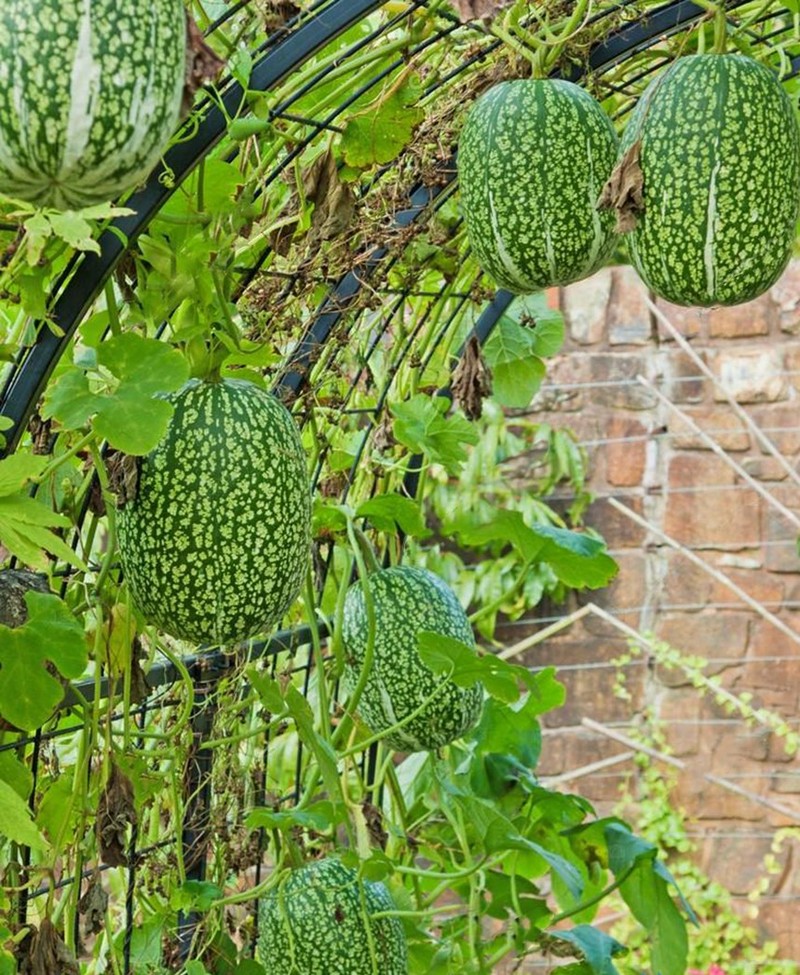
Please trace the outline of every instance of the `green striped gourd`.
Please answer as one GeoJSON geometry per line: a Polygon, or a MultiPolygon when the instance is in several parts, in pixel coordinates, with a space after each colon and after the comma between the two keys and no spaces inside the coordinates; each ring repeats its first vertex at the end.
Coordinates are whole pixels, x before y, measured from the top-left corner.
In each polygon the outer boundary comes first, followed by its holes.
{"type": "Polygon", "coordinates": [[[223,644],[236,642],[267,630],[279,620],[297,595],[306,570],[310,546],[310,492],[305,456],[296,425],[287,410],[276,398],[251,382],[229,379],[213,382],[194,379],[169,397],[175,409],[164,438],[142,462],[136,498],[117,510],[119,545],[124,574],[138,608],[147,620],[173,636],[196,643],[223,644]]]}
{"type": "MultiPolygon", "coordinates": [[[[432,672],[421,660],[418,650],[418,634],[422,631],[435,632],[474,646],[474,638],[469,620],[452,590],[434,574],[422,568],[397,566],[370,573],[368,582],[375,623],[373,661],[358,707],[361,717],[373,733],[383,733],[409,716],[436,692],[428,704],[404,726],[386,736],[384,740],[393,749],[408,752],[437,749],[462,736],[477,723],[482,707],[483,691],[480,684],[466,689],[432,672]]],[[[345,601],[342,632],[345,655],[344,685],[350,691],[356,686],[366,655],[369,636],[369,616],[362,584],[358,581],[348,591],[345,601]]]]}
{"type": "Polygon", "coordinates": [[[257,959],[270,975],[407,975],[408,967],[406,940],[400,920],[393,917],[371,918],[370,914],[397,909],[387,888],[383,883],[359,880],[357,872],[331,857],[294,870],[261,904],[258,930],[257,959]]]}
{"type": "Polygon", "coordinates": [[[755,298],[773,284],[787,265],[794,243],[800,203],[800,134],[794,108],[772,70],[741,54],[703,54],[680,58],[646,90],[627,126],[620,146],[623,153],[640,140],[639,161],[643,177],[643,212],[629,238],[632,260],[645,283],[657,294],[678,305],[732,305],[755,298]]]}
{"type": "Polygon", "coordinates": [[[584,90],[566,80],[513,80],[494,86],[471,107],[459,141],[458,166],[461,204],[472,249],[482,267],[501,286],[516,293],[528,293],[553,285],[565,284],[589,275],[608,259],[617,240],[612,214],[597,211],[597,199],[614,166],[619,145],[615,129],[596,101],[584,90]]]}
{"type": "Polygon", "coordinates": [[[182,0],[154,0],[145,4],[128,0],[4,0],[0,8],[0,193],[42,205],[68,210],[109,201],[143,180],[151,172],[178,122],[186,65],[186,17],[182,0]]]}

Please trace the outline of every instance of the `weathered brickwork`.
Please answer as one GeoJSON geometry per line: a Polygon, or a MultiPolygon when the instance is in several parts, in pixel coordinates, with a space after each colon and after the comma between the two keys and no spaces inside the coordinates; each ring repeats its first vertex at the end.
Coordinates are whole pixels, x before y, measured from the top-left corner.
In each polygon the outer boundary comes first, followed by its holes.
{"type": "MultiPolygon", "coordinates": [[[[548,621],[592,602],[617,621],[709,661],[704,673],[734,695],[752,695],[752,705],[772,709],[800,733],[800,560],[796,543],[800,528],[800,298],[800,262],[794,262],[768,294],[743,306],[705,310],[678,308],[660,300],[655,304],[725,390],[706,375],[649,305],[646,291],[630,268],[613,268],[550,296],[565,311],[567,340],[530,412],[542,421],[574,429],[587,446],[594,501],[585,520],[602,532],[620,565],[620,577],[605,591],[575,595],[567,606],[541,608],[548,621]],[[614,498],[651,525],[646,529],[612,506],[614,498]],[[769,440],[778,456],[746,425],[742,410],[769,440]],[[740,409],[726,401],[726,389],[740,409]]],[[[624,666],[628,700],[615,696],[616,659],[628,651],[627,635],[605,617],[590,614],[528,653],[528,663],[558,665],[569,695],[566,707],[552,717],[545,735],[542,775],[560,775],[625,751],[625,746],[582,724],[583,717],[624,733],[653,715],[662,721],[670,749],[686,766],[678,772],[676,796],[700,840],[699,861],[712,877],[725,883],[746,908],[777,827],[800,824],[800,761],[785,754],[780,736],[761,725],[750,726],[711,696],[698,693],[687,674],[660,665],[646,650],[624,666]],[[707,777],[726,779],[741,791],[728,790],[707,777]]],[[[763,935],[778,939],[784,958],[800,960],[800,871],[793,868],[800,849],[788,841],[777,854],[777,865],[756,922],[763,935]]],[[[607,813],[636,769],[629,760],[577,779],[575,786],[607,813]]],[[[519,623],[502,635],[511,643],[527,632],[519,623]]]]}

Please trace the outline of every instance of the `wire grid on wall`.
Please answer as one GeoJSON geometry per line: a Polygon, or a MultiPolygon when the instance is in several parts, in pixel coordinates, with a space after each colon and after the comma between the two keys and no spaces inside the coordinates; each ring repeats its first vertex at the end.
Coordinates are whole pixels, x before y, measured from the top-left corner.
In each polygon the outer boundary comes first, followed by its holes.
{"type": "MultiPolygon", "coordinates": [[[[360,195],[367,204],[390,184],[382,238],[346,255],[351,269],[312,281],[322,289],[318,308],[286,341],[275,388],[303,420],[313,414],[331,377],[340,373],[347,382],[334,401],[341,425],[361,440],[337,490],[345,498],[401,369],[412,368],[422,374],[449,350],[458,348],[472,331],[484,342],[514,299],[508,292],[487,293],[476,267],[469,264],[448,288],[429,292],[391,275],[416,228],[428,228],[452,202],[456,172],[452,145],[445,145],[422,181],[412,180],[400,200],[394,190],[397,168],[388,165],[360,195]],[[387,370],[374,367],[382,351],[395,345],[398,335],[403,339],[387,370]],[[352,407],[355,391],[372,386],[373,405],[352,407]],[[417,323],[408,335],[404,326],[412,302],[417,323]]],[[[381,17],[382,3],[375,0],[324,0],[291,20],[255,48],[248,90],[281,93],[269,107],[269,119],[294,126],[292,140],[260,174],[256,198],[273,193],[298,159],[334,132],[350,107],[373,94],[425,50],[461,43],[464,56],[423,89],[419,104],[433,111],[439,100],[465,80],[480,79],[484,63],[501,44],[473,23],[461,24],[450,9],[421,0],[406,3],[398,12],[381,17]],[[433,6],[433,30],[398,47],[398,53],[345,96],[326,107],[331,74],[347,79],[347,66],[392,40],[415,13],[433,6]],[[333,43],[340,43],[336,59],[315,70],[315,57],[333,43]],[[321,111],[312,111],[318,91],[321,111]]],[[[135,946],[137,902],[157,880],[159,858],[167,862],[179,846],[187,877],[203,879],[221,831],[234,832],[248,806],[265,804],[275,747],[268,733],[255,766],[257,776],[242,789],[238,810],[216,807],[214,751],[204,747],[218,723],[240,718],[217,713],[215,690],[241,666],[238,657],[215,650],[185,659],[152,663],[144,679],[140,703],[127,714],[134,724],[126,728],[155,787],[161,777],[177,777],[184,804],[181,835],[131,836],[124,871],[110,882],[115,895],[125,899],[124,962],[126,975],[143,953],[135,946]],[[190,760],[182,770],[170,767],[170,755],[159,751],[159,734],[176,736],[176,729],[189,740],[190,760]]],[[[209,97],[166,157],[165,168],[128,200],[136,215],[119,218],[99,237],[100,253],[76,256],[53,284],[49,312],[59,331],[43,326],[6,377],[0,412],[13,421],[7,451],[17,446],[47,382],[112,275],[203,160],[212,158],[243,96],[241,83],[230,79],[221,86],[220,103],[209,97]]],[[[682,0],[651,5],[647,17],[636,16],[636,0],[623,0],[598,12],[596,21],[609,20],[608,35],[590,51],[586,64],[572,64],[567,76],[578,82],[586,73],[592,84],[623,96],[620,111],[627,111],[650,75],[672,56],[667,48],[634,73],[626,75],[625,64],[632,55],[691,27],[707,13],[700,5],[682,0]]],[[[57,759],[57,742],[81,734],[83,709],[118,690],[104,678],[79,684],[68,693],[60,719],[29,737],[15,737],[0,748],[27,757],[36,787],[57,759]]],[[[290,304],[294,288],[308,285],[299,269],[277,269],[270,239],[239,268],[233,295],[258,318],[264,298],[290,304]]],[[[322,623],[317,628],[299,625],[246,648],[247,660],[265,658],[273,668],[288,652],[308,694],[314,669],[313,641],[326,635],[322,623]]],[[[115,865],[83,863],[78,857],[73,871],[34,891],[22,889],[17,906],[20,924],[29,919],[33,901],[115,865]]],[[[181,916],[175,949],[179,958],[188,957],[198,918],[190,914],[181,916]]],[[[293,754],[295,790],[272,800],[280,803],[298,801],[305,759],[301,743],[293,754]]],[[[238,865],[257,883],[262,867],[261,849],[246,847],[238,865]]],[[[230,7],[206,32],[212,35],[249,12],[247,2],[230,7]]],[[[460,232],[459,217],[449,214],[443,223],[446,247],[460,232]]],[[[325,480],[331,444],[315,460],[314,483],[325,480]]],[[[19,850],[16,880],[23,881],[31,860],[30,849],[19,850]]],[[[222,159],[233,163],[244,149],[222,142],[222,159]]],[[[775,41],[753,24],[753,45],[775,41]]],[[[409,466],[406,488],[413,495],[418,465],[409,466]]],[[[434,259],[430,253],[419,261],[420,279],[434,259]]],[[[321,556],[318,583],[329,567],[321,556]]],[[[246,721],[259,721],[259,709],[249,712],[246,721]]],[[[374,752],[363,757],[367,776],[374,752]]],[[[377,490],[380,478],[374,473],[370,490],[377,490]]],[[[109,728],[121,718],[109,713],[109,728]]],[[[244,686],[241,701],[250,708],[244,686]]],[[[746,1],[732,0],[731,11],[746,1]]],[[[81,525],[72,541],[80,543],[81,525]]]]}

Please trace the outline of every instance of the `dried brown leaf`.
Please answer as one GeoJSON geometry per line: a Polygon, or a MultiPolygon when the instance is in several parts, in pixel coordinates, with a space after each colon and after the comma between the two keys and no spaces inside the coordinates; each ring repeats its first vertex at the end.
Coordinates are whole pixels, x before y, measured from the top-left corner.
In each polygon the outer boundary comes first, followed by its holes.
{"type": "Polygon", "coordinates": [[[393,433],[393,425],[391,417],[386,416],[376,428],[373,437],[373,447],[380,453],[384,453],[390,449],[397,443],[393,433]]]}
{"type": "Polygon", "coordinates": [[[187,14],[187,33],[186,72],[181,111],[182,118],[186,116],[191,111],[196,93],[203,85],[216,79],[226,64],[206,42],[200,29],[194,20],[187,14]]]}
{"type": "Polygon", "coordinates": [[[109,487],[116,497],[117,507],[121,508],[136,498],[138,491],[139,476],[141,468],[141,458],[126,454],[121,451],[110,449],[104,457],[109,479],[109,487]]]}
{"type": "Polygon", "coordinates": [[[301,12],[301,8],[291,0],[260,0],[259,6],[265,29],[269,32],[277,30],[284,26],[291,19],[301,12]]]}
{"type": "Polygon", "coordinates": [[[105,916],[109,901],[109,896],[103,888],[99,870],[96,870],[91,877],[89,885],[78,902],[78,910],[84,921],[84,934],[88,936],[99,933],[104,928],[105,916]]]}
{"type": "Polygon", "coordinates": [[[49,919],[45,918],[38,929],[31,927],[30,935],[21,942],[16,951],[19,975],[81,975],[77,961],[49,919]]]}
{"type": "Polygon", "coordinates": [[[453,374],[451,386],[455,402],[463,411],[467,418],[471,420],[478,419],[482,413],[482,406],[484,398],[490,395],[492,390],[491,373],[485,361],[477,336],[472,335],[468,341],[460,360],[453,374]]]}
{"type": "Polygon", "coordinates": [[[620,160],[603,188],[597,204],[598,209],[615,209],[617,220],[615,229],[617,233],[627,233],[634,229],[640,216],[644,213],[644,204],[643,191],[644,179],[640,164],[641,140],[636,140],[629,148],[620,160]]]}
{"type": "Polygon", "coordinates": [[[23,625],[26,621],[28,616],[27,605],[25,601],[25,594],[30,591],[45,593],[51,592],[45,576],[27,570],[3,569],[0,573],[0,623],[10,628],[14,628],[23,625]]]}
{"type": "Polygon", "coordinates": [[[328,150],[322,156],[318,157],[303,177],[303,188],[307,201],[314,203],[314,211],[312,215],[309,242],[314,244],[329,240],[345,232],[351,223],[355,212],[355,199],[351,186],[340,179],[336,159],[332,151],[328,150]]]}
{"type": "Polygon", "coordinates": [[[368,801],[362,802],[362,810],[369,834],[372,841],[383,850],[385,850],[388,842],[388,834],[383,827],[383,817],[380,809],[368,801]]]}
{"type": "Polygon", "coordinates": [[[36,455],[47,455],[51,454],[55,443],[55,439],[52,433],[52,420],[43,420],[39,413],[35,412],[31,417],[28,424],[28,429],[32,438],[32,453],[36,455]]]}
{"type": "Polygon", "coordinates": [[[510,4],[513,0],[452,0],[461,22],[465,23],[475,20],[491,21],[502,9],[510,4]]]}
{"type": "Polygon", "coordinates": [[[135,825],[137,821],[132,784],[128,778],[116,765],[112,763],[110,775],[99,801],[96,823],[96,829],[101,859],[110,866],[128,866],[127,848],[129,828],[135,825]]]}

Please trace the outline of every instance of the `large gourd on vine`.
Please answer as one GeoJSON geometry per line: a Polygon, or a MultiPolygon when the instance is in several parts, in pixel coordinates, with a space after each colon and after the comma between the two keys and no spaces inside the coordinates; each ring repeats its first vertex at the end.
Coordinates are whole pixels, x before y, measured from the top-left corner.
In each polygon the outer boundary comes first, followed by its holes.
{"type": "Polygon", "coordinates": [[[357,871],[346,866],[337,857],[329,857],[293,870],[262,902],[259,918],[257,957],[269,975],[376,975],[408,975],[408,951],[404,931],[399,918],[384,915],[397,909],[384,883],[359,879],[357,871]]]}
{"type": "Polygon", "coordinates": [[[169,398],[175,408],[166,433],[151,454],[142,460],[135,497],[119,508],[116,517],[123,574],[145,619],[173,636],[197,643],[230,644],[269,630],[281,618],[297,594],[305,576],[310,550],[310,490],[305,454],[294,419],[279,400],[252,382],[234,379],[192,380],[169,398]]]}
{"type": "Polygon", "coordinates": [[[345,655],[344,684],[350,692],[357,688],[365,666],[366,676],[357,709],[372,733],[383,734],[386,745],[399,751],[410,752],[439,749],[467,733],[477,722],[482,711],[483,687],[479,684],[463,688],[450,679],[435,674],[423,661],[419,652],[420,633],[436,634],[456,640],[474,649],[475,643],[470,621],[452,589],[431,571],[413,566],[396,566],[371,572],[366,581],[358,581],[349,588],[345,601],[342,632],[345,655]]]}
{"type": "Polygon", "coordinates": [[[617,200],[620,206],[632,205],[635,225],[628,236],[631,256],[640,276],[655,293],[675,304],[692,306],[731,305],[753,299],[769,288],[785,269],[794,247],[800,204],[800,134],[795,109],[773,70],[741,54],[702,54],[680,58],[649,86],[637,105],[623,135],[621,150],[629,184],[639,168],[639,200],[617,200]]]}
{"type": "Polygon", "coordinates": [[[597,210],[597,199],[615,164],[618,145],[617,133],[599,105],[585,90],[567,81],[550,79],[528,79],[503,82],[490,89],[472,106],[459,139],[458,166],[461,204],[472,249],[480,265],[501,286],[515,293],[529,293],[549,286],[566,284],[591,274],[609,258],[617,239],[612,215],[597,210]]]}
{"type": "Polygon", "coordinates": [[[178,122],[186,72],[187,24],[183,0],[155,0],[143,4],[129,0],[4,0],[0,8],[0,193],[40,205],[72,210],[114,199],[143,180],[156,164],[178,122]]]}

